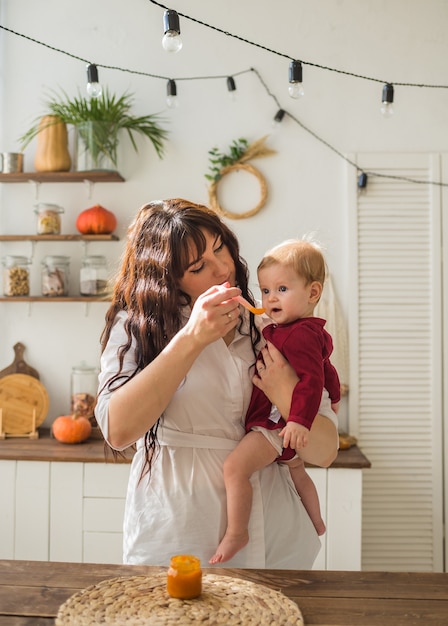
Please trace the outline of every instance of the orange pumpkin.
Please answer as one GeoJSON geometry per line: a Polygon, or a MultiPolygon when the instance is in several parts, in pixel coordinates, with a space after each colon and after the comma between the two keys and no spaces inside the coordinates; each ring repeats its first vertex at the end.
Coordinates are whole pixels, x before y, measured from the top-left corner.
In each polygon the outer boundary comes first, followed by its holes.
{"type": "Polygon", "coordinates": [[[109,234],[113,232],[117,225],[117,220],[114,214],[110,211],[98,204],[81,212],[78,216],[76,222],[76,226],[80,233],[85,234],[109,234]]]}
{"type": "Polygon", "coordinates": [[[84,417],[78,417],[76,414],[72,415],[60,416],[54,420],[52,428],[54,437],[62,443],[73,444],[79,443],[85,441],[90,436],[92,428],[90,421],[84,417]]]}

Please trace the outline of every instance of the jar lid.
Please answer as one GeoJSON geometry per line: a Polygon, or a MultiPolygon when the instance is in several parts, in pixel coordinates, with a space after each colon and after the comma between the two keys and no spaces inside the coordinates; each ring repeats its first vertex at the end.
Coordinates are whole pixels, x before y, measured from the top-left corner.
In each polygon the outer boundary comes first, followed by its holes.
{"type": "Polygon", "coordinates": [[[51,265],[64,265],[69,264],[71,258],[67,256],[49,255],[42,260],[42,264],[51,265]]]}
{"type": "Polygon", "coordinates": [[[28,257],[16,255],[7,255],[2,258],[2,262],[6,267],[10,267],[16,265],[27,265],[31,264],[32,261],[28,257]]]}
{"type": "Polygon", "coordinates": [[[83,263],[88,265],[92,264],[93,265],[97,264],[99,265],[106,264],[107,262],[106,257],[102,255],[88,255],[83,258],[83,263]]]}
{"type": "Polygon", "coordinates": [[[81,361],[79,364],[72,367],[72,372],[75,373],[96,373],[99,371],[98,370],[95,366],[89,365],[85,361],[81,361]]]}
{"type": "Polygon", "coordinates": [[[37,213],[48,211],[60,213],[64,213],[64,209],[60,205],[48,203],[39,203],[35,205],[34,205],[36,214],[37,213]]]}

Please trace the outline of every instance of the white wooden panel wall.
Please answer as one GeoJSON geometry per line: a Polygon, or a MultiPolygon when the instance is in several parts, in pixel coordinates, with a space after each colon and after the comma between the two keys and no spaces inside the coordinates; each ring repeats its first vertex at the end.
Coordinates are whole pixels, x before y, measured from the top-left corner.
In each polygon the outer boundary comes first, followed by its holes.
{"type": "MultiPolygon", "coordinates": [[[[443,571],[442,490],[442,392],[440,192],[438,187],[390,178],[369,176],[366,191],[358,195],[356,191],[356,171],[351,166],[348,170],[352,261],[350,320],[350,431],[359,437],[360,446],[373,465],[365,475],[363,493],[362,568],[366,570],[443,571]]],[[[427,181],[439,177],[439,158],[428,155],[357,155],[357,162],[363,170],[427,181]]]]}

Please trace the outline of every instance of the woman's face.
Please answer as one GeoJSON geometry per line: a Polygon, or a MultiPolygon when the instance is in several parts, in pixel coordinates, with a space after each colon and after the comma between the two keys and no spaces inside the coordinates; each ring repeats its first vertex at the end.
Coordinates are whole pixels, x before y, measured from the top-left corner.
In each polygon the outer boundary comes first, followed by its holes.
{"type": "Polygon", "coordinates": [[[202,256],[198,259],[196,249],[191,249],[189,265],[186,270],[179,283],[180,289],[191,297],[192,303],[203,293],[212,286],[221,284],[225,282],[229,282],[231,286],[235,286],[235,264],[226,245],[223,244],[220,235],[213,234],[203,229],[203,233],[206,241],[206,248],[202,256]]]}

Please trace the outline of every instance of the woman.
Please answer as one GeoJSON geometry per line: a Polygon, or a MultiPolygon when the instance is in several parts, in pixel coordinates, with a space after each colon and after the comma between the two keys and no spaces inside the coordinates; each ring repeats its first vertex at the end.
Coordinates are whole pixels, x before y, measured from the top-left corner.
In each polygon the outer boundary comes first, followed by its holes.
{"type": "MultiPolygon", "coordinates": [[[[191,553],[208,562],[226,529],[226,497],[223,479],[223,461],[244,435],[244,418],[251,395],[253,366],[261,335],[252,316],[233,299],[240,294],[253,303],[249,289],[247,266],[240,256],[237,238],[213,211],[185,200],[173,199],[144,205],[129,228],[128,238],[102,337],[102,359],[96,417],[108,444],[118,452],[135,443],[137,450],[132,463],[126,503],[124,526],[124,563],[167,565],[172,554],[191,553]]],[[[310,569],[321,544],[285,467],[274,463],[253,476],[253,503],[249,530],[251,541],[226,565],[230,567],[310,569]]],[[[266,369],[254,381],[286,416],[297,377],[278,351],[271,347],[262,349],[266,369]]],[[[317,415],[303,459],[318,465],[329,465],[337,453],[337,432],[333,422],[317,415]]]]}

